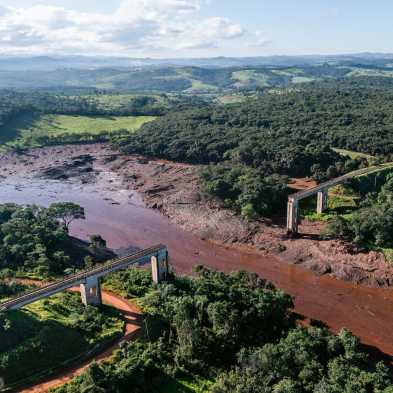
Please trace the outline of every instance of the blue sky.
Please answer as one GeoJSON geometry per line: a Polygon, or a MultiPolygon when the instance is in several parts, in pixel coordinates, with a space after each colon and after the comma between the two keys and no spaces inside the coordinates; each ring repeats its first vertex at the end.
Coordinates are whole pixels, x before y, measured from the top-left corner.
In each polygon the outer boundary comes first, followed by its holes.
{"type": "Polygon", "coordinates": [[[393,2],[389,0],[368,1],[364,0],[285,0],[277,1],[255,0],[37,0],[0,0],[0,53],[21,54],[94,54],[161,57],[234,56],[324,54],[364,52],[393,52],[393,2]]]}

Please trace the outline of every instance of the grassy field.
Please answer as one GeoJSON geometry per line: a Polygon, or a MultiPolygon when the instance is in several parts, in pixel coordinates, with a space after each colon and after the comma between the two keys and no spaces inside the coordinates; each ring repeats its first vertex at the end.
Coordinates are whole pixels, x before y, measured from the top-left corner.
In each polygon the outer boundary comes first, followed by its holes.
{"type": "Polygon", "coordinates": [[[21,310],[8,312],[7,317],[11,322],[11,328],[0,332],[0,368],[7,387],[17,385],[30,380],[34,381],[41,376],[47,375],[59,368],[63,368],[70,362],[84,356],[92,350],[106,344],[121,335],[124,323],[117,311],[112,308],[105,306],[100,310],[92,308],[85,309],[81,302],[79,294],[66,292],[51,297],[28,306],[21,310]]]}
{"type": "Polygon", "coordinates": [[[332,148],[334,151],[344,156],[348,156],[352,159],[358,158],[365,158],[369,161],[373,160],[375,157],[371,155],[363,153],[359,153],[359,152],[342,149],[336,148],[332,148]]]}
{"type": "Polygon", "coordinates": [[[219,89],[215,86],[204,83],[202,81],[195,79],[190,79],[192,86],[191,88],[185,90],[185,92],[191,93],[192,92],[205,91],[209,91],[213,92],[218,90],[219,89]]]}
{"type": "Polygon", "coordinates": [[[352,77],[385,77],[392,78],[393,76],[393,71],[382,70],[372,69],[368,69],[352,67],[347,67],[353,70],[345,76],[349,78],[352,77]]]}
{"type": "Polygon", "coordinates": [[[232,95],[225,95],[217,97],[216,101],[221,104],[231,104],[243,102],[248,98],[244,95],[240,94],[234,94],[232,95]]]}
{"type": "Polygon", "coordinates": [[[311,77],[299,76],[294,76],[292,79],[292,83],[296,84],[307,83],[314,81],[315,79],[311,77]]]}
{"type": "Polygon", "coordinates": [[[241,71],[237,71],[233,72],[232,77],[233,80],[237,81],[240,86],[243,85],[247,85],[251,83],[257,85],[255,86],[264,87],[268,87],[269,85],[269,76],[265,74],[257,72],[254,70],[243,70],[241,71]]]}
{"type": "Polygon", "coordinates": [[[22,144],[34,145],[34,139],[41,136],[56,136],[64,134],[76,134],[85,133],[93,135],[97,135],[105,131],[110,133],[122,129],[128,130],[130,132],[134,132],[140,128],[143,124],[154,119],[152,116],[124,116],[120,117],[104,116],[95,117],[91,116],[53,115],[46,115],[40,116],[29,114],[25,114],[11,121],[0,129],[0,144],[3,145],[11,144],[16,141],[22,144]]]}
{"type": "Polygon", "coordinates": [[[127,108],[131,105],[138,99],[147,97],[153,101],[156,106],[166,107],[170,107],[170,99],[166,96],[155,94],[139,94],[136,93],[132,94],[107,94],[97,95],[99,94],[90,95],[70,96],[71,99],[81,98],[85,100],[93,102],[97,105],[98,110],[103,111],[116,111],[127,108]]]}

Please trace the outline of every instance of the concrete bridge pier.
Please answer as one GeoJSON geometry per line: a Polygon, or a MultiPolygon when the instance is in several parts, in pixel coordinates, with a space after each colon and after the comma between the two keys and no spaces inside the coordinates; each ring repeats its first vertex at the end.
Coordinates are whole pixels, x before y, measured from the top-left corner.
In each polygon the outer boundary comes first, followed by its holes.
{"type": "Polygon", "coordinates": [[[320,214],[324,212],[327,209],[328,205],[328,191],[327,189],[323,189],[317,193],[317,213],[320,214]]]}
{"type": "Polygon", "coordinates": [[[299,208],[299,204],[298,200],[293,198],[289,198],[288,200],[287,213],[287,228],[288,232],[295,234],[298,233],[298,223],[299,219],[298,216],[299,208]]]}
{"type": "Polygon", "coordinates": [[[0,312],[17,309],[34,302],[76,286],[80,284],[80,289],[82,301],[85,305],[98,305],[102,304],[102,299],[100,279],[108,274],[121,270],[129,268],[131,266],[143,265],[151,261],[153,280],[157,283],[167,278],[169,270],[169,260],[167,247],[163,245],[157,245],[146,249],[138,251],[129,255],[117,258],[104,264],[67,277],[64,279],[47,285],[31,291],[16,298],[0,303],[0,312]]]}
{"type": "Polygon", "coordinates": [[[102,304],[101,287],[100,278],[92,276],[86,278],[85,282],[80,284],[80,291],[82,299],[83,304],[87,306],[87,305],[91,305],[98,306],[102,304]]]}
{"type": "Polygon", "coordinates": [[[151,257],[152,278],[155,283],[157,284],[166,279],[169,272],[169,261],[168,254],[167,250],[162,250],[156,255],[151,257]]]}

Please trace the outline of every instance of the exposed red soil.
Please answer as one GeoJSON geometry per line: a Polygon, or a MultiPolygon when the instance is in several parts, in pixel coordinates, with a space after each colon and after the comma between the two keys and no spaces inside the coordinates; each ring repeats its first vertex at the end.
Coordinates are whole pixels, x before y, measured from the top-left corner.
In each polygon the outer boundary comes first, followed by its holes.
{"type": "Polygon", "coordinates": [[[299,191],[315,187],[317,186],[317,182],[309,178],[291,178],[288,187],[296,191],[299,191]]]}
{"type": "MultiPolygon", "coordinates": [[[[249,223],[231,211],[224,208],[218,203],[207,198],[201,193],[200,180],[197,167],[190,165],[174,163],[160,160],[148,160],[144,157],[130,156],[117,156],[111,164],[111,169],[122,176],[126,187],[137,190],[142,196],[147,206],[160,210],[164,214],[173,222],[203,239],[233,246],[248,245],[261,252],[275,255],[283,261],[302,265],[318,274],[328,274],[338,278],[370,286],[386,287],[393,285],[393,267],[385,258],[382,252],[358,252],[348,243],[339,240],[323,239],[319,236],[325,224],[303,220],[299,228],[302,235],[295,239],[291,239],[286,236],[286,229],[282,218],[277,220],[249,223]]],[[[306,189],[316,185],[314,181],[309,179],[292,179],[290,186],[296,190],[306,189]]]]}

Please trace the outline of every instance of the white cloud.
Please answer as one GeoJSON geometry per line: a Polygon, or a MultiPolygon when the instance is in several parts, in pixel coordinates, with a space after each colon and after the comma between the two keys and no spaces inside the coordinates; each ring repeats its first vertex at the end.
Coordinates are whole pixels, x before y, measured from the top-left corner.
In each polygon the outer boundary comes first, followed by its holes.
{"type": "Polygon", "coordinates": [[[220,17],[202,18],[199,13],[203,0],[124,0],[113,14],[88,13],[44,4],[26,8],[0,7],[0,53],[24,53],[35,54],[44,53],[114,54],[135,55],[155,53],[172,50],[192,50],[204,48],[217,48],[226,43],[246,35],[244,28],[228,19],[220,17]]]}
{"type": "Polygon", "coordinates": [[[254,39],[253,39],[249,42],[249,46],[252,47],[265,47],[271,43],[272,42],[268,37],[266,33],[262,31],[257,31],[255,32],[254,33],[254,39]]]}
{"type": "Polygon", "coordinates": [[[215,48],[219,46],[222,42],[240,37],[246,32],[240,25],[232,23],[227,19],[219,17],[214,17],[201,20],[186,22],[169,23],[162,25],[151,34],[144,36],[141,44],[147,47],[158,50],[161,49],[171,49],[179,51],[184,50],[215,48]]]}

